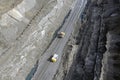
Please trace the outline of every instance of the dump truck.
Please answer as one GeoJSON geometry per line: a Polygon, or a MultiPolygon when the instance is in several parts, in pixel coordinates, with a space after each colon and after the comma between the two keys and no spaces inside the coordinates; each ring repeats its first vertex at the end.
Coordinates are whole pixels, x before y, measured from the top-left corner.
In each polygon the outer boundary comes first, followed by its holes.
{"type": "Polygon", "coordinates": [[[51,59],[51,62],[56,62],[58,58],[58,55],[56,54],[54,54],[51,59]]]}
{"type": "Polygon", "coordinates": [[[60,32],[59,34],[58,32],[58,37],[61,38],[63,38],[65,36],[65,32],[60,32]]]}

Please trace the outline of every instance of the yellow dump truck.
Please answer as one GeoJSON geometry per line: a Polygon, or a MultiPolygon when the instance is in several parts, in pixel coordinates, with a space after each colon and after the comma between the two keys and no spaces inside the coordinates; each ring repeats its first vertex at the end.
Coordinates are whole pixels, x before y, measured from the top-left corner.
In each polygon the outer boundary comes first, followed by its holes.
{"type": "Polygon", "coordinates": [[[51,59],[51,62],[56,62],[58,58],[58,55],[56,54],[54,54],[51,59]]]}
{"type": "Polygon", "coordinates": [[[60,32],[59,34],[58,32],[58,37],[61,38],[63,38],[65,36],[65,32],[60,32]]]}

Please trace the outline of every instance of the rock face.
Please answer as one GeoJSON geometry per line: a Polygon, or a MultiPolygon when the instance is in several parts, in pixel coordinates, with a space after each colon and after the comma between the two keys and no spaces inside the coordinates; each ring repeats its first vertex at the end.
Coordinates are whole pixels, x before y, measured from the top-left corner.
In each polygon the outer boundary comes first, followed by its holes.
{"type": "Polygon", "coordinates": [[[107,42],[106,46],[107,50],[104,55],[103,60],[103,65],[101,77],[101,80],[120,80],[120,72],[119,74],[120,70],[120,44],[119,46],[120,38],[120,21],[119,23],[120,19],[120,1],[118,0],[111,0],[111,2],[108,1],[106,5],[105,3],[103,7],[104,8],[103,17],[104,26],[107,27],[107,33],[106,38],[107,36],[107,42]]]}
{"type": "MultiPolygon", "coordinates": [[[[60,80],[60,78],[56,78],[60,75],[62,80],[120,80],[120,44],[119,46],[120,38],[120,14],[120,1],[118,0],[88,0],[88,3],[85,10],[78,21],[78,24],[75,26],[79,27],[79,33],[77,33],[77,37],[74,33],[74,36],[72,40],[75,41],[72,45],[78,45],[78,49],[75,49],[78,51],[74,53],[74,58],[73,56],[72,58],[71,56],[67,58],[63,61],[62,62],[60,68],[64,69],[63,73],[65,74],[62,77],[60,73],[62,72],[61,69],[58,70],[58,72],[55,77],[55,80],[60,80]],[[71,66],[69,69],[69,70],[63,67],[66,66],[67,68],[67,65],[65,65],[70,63],[62,64],[63,63],[67,60],[66,59],[71,59],[73,58],[72,64],[70,64],[71,66]]],[[[67,54],[67,53],[68,52],[64,53],[67,54]]],[[[73,53],[69,53],[72,54],[73,54],[73,53]]]]}

